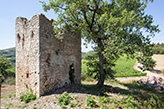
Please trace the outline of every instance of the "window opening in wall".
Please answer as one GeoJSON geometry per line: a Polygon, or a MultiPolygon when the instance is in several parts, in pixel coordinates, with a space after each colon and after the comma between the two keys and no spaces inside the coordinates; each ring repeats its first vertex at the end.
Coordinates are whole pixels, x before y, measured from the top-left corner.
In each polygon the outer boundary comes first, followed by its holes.
{"type": "Polygon", "coordinates": [[[35,37],[34,36],[34,32],[32,30],[31,34],[31,38],[35,37]]]}
{"type": "Polygon", "coordinates": [[[29,71],[27,71],[26,76],[26,78],[29,78],[29,71]]]}
{"type": "Polygon", "coordinates": [[[24,43],[25,41],[24,36],[23,34],[22,45],[24,48],[24,43]]]}
{"type": "Polygon", "coordinates": [[[74,66],[73,62],[70,66],[69,74],[69,78],[72,84],[73,82],[74,84],[74,75],[73,75],[75,68],[74,70],[74,66]]]}
{"type": "Polygon", "coordinates": [[[19,34],[20,33],[17,34],[18,44],[20,42],[21,38],[19,34]]]}

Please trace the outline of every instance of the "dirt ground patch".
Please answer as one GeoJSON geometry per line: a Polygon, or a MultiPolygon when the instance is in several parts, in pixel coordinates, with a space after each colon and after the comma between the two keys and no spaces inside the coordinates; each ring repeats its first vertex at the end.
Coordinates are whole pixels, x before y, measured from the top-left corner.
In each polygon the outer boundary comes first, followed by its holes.
{"type": "Polygon", "coordinates": [[[16,92],[15,91],[15,85],[9,86],[11,85],[2,85],[1,91],[1,95],[3,95],[3,96],[8,94],[16,92]]]}
{"type": "MultiPolygon", "coordinates": [[[[90,95],[91,95],[96,98],[95,99],[98,103],[97,98],[98,98],[97,93],[100,93],[102,91],[105,93],[110,97],[118,95],[116,92],[116,94],[112,93],[110,89],[111,89],[111,86],[107,86],[107,85],[103,87],[99,88],[98,89],[95,85],[91,85],[81,86],[73,84],[70,84],[66,86],[58,89],[57,90],[53,90],[45,95],[38,98],[34,101],[27,104],[23,103],[25,102],[20,102],[19,98],[15,97],[11,97],[7,96],[8,97],[3,97],[1,101],[2,105],[2,107],[0,108],[11,109],[45,109],[62,109],[62,108],[58,103],[58,99],[63,92],[67,91],[69,95],[73,98],[71,101],[72,103],[76,104],[76,105],[75,109],[84,109],[85,106],[87,106],[86,103],[86,98],[90,95]],[[87,90],[86,91],[86,87],[92,88],[96,88],[95,91],[92,89],[87,90]],[[109,89],[110,91],[108,91],[109,89]]],[[[69,105],[66,105],[66,109],[71,109],[73,108],[69,105]]],[[[98,109],[101,107],[95,107],[92,109],[98,109]]],[[[11,88],[15,86],[10,86],[11,88]]],[[[123,96],[119,96],[122,98],[123,98],[123,96]]]]}
{"type": "Polygon", "coordinates": [[[156,66],[154,69],[157,70],[161,70],[159,71],[164,70],[164,55],[159,54],[155,54],[152,56],[153,60],[155,60],[157,65],[156,66]]]}

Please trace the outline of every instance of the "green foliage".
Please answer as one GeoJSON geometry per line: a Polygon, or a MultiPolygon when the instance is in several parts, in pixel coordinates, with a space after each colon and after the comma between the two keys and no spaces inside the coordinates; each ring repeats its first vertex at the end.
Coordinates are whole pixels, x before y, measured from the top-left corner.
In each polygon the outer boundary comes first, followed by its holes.
{"type": "Polygon", "coordinates": [[[120,56],[120,58],[116,61],[115,65],[116,64],[114,68],[113,66],[113,70],[116,71],[116,74],[113,76],[118,77],[125,77],[140,76],[145,76],[146,74],[147,73],[143,73],[139,71],[134,69],[133,66],[137,60],[135,57],[134,59],[130,58],[128,59],[127,55],[122,55],[124,56],[120,56]]]}
{"type": "Polygon", "coordinates": [[[9,59],[9,61],[12,61],[10,62],[15,63],[15,47],[11,48],[2,50],[0,50],[0,57],[7,57],[5,58],[9,59]]]}
{"type": "Polygon", "coordinates": [[[89,95],[86,99],[86,102],[87,106],[94,107],[96,106],[96,103],[94,99],[96,99],[94,97],[89,95]]]}
{"type": "MultiPolygon", "coordinates": [[[[118,58],[117,60],[114,64],[116,65],[111,68],[113,70],[112,73],[113,71],[113,76],[116,77],[125,77],[140,76],[145,76],[146,74],[134,69],[133,66],[135,63],[137,59],[135,57],[134,59],[130,58],[128,59],[127,55],[122,55],[124,56],[120,56],[119,60],[118,58]]],[[[99,68],[98,57],[97,59],[91,58],[94,60],[83,60],[82,63],[82,68],[81,79],[84,80],[89,80],[93,81],[92,78],[94,79],[98,79],[99,77],[99,68]],[[89,66],[88,64],[89,62],[89,66]]],[[[106,77],[106,81],[107,79],[108,81],[110,76],[107,73],[106,77]]],[[[110,63],[109,66],[110,67],[111,67],[110,63]]],[[[110,74],[112,74],[111,71],[110,74]]],[[[92,57],[91,55],[90,57],[92,57]]]]}
{"type": "Polygon", "coordinates": [[[126,98],[121,99],[120,104],[122,104],[128,107],[139,107],[140,105],[140,103],[132,97],[130,96],[129,96],[126,98]]]}
{"type": "Polygon", "coordinates": [[[13,67],[11,68],[6,70],[8,75],[8,77],[14,77],[15,79],[15,67],[13,67]]]}
{"type": "Polygon", "coordinates": [[[112,106],[109,108],[107,105],[103,106],[101,104],[100,109],[116,109],[116,108],[112,106]]]}
{"type": "Polygon", "coordinates": [[[69,74],[69,78],[72,84],[73,82],[74,84],[74,79],[73,72],[74,74],[74,69],[70,68],[69,74]]]}
{"type": "Polygon", "coordinates": [[[7,108],[12,108],[14,105],[11,103],[7,104],[4,104],[4,107],[7,108]]]}
{"type": "MultiPolygon", "coordinates": [[[[99,71],[100,73],[100,67],[98,55],[95,51],[93,55],[90,54],[87,59],[89,60],[85,61],[84,60],[84,65],[86,61],[86,63],[87,69],[85,69],[86,73],[85,71],[85,76],[94,78],[95,79],[99,79],[100,75],[99,71]]],[[[113,60],[108,60],[106,57],[106,61],[105,59],[103,65],[104,63],[104,68],[105,74],[106,72],[105,78],[109,78],[107,79],[111,78],[114,78],[115,71],[112,70],[112,67],[116,66],[115,65],[113,60]]]]}
{"type": "Polygon", "coordinates": [[[0,74],[3,76],[2,79],[3,82],[5,78],[6,79],[7,78],[9,74],[7,73],[7,69],[11,68],[11,63],[7,58],[3,57],[1,57],[0,60],[0,74]]]}
{"type": "Polygon", "coordinates": [[[6,82],[4,83],[7,84],[14,85],[15,84],[14,80],[15,76],[15,47],[13,48],[6,49],[4,50],[0,50],[0,72],[3,76],[1,79],[2,82],[6,82]]]}
{"type": "Polygon", "coordinates": [[[15,93],[11,93],[7,96],[10,98],[16,97],[16,93],[14,92],[15,93]]]}
{"type": "MultiPolygon", "coordinates": [[[[125,85],[131,88],[134,88],[135,90],[133,94],[134,94],[133,97],[136,103],[135,105],[137,105],[141,107],[141,106],[143,107],[152,109],[153,108],[159,109],[164,107],[164,92],[162,91],[156,90],[153,88],[152,87],[137,83],[138,82],[134,81],[128,84],[125,85]]],[[[134,107],[134,104],[133,105],[134,107]]]]}
{"type": "Polygon", "coordinates": [[[99,96],[98,99],[99,104],[106,103],[112,102],[110,101],[112,100],[108,97],[102,96],[104,97],[99,96]]]}
{"type": "Polygon", "coordinates": [[[70,102],[69,105],[71,107],[76,107],[76,105],[74,103],[70,102]]]}
{"type": "Polygon", "coordinates": [[[24,109],[27,105],[28,104],[24,104],[21,108],[22,109],[24,109]]]}
{"type": "Polygon", "coordinates": [[[58,104],[62,107],[66,107],[64,106],[69,104],[71,99],[73,98],[69,95],[67,94],[69,93],[65,92],[59,97],[58,98],[58,104]]]}
{"type": "Polygon", "coordinates": [[[156,54],[164,54],[164,43],[158,44],[160,43],[158,43],[154,45],[153,48],[153,53],[156,54]]]}
{"type": "Polygon", "coordinates": [[[144,66],[139,68],[144,71],[147,70],[152,70],[156,65],[156,61],[154,61],[151,57],[147,56],[141,56],[143,57],[138,57],[138,62],[142,64],[144,66]]]}
{"type": "Polygon", "coordinates": [[[26,88],[27,90],[28,88],[28,86],[25,82],[24,84],[26,88]]]}
{"type": "MultiPolygon", "coordinates": [[[[147,5],[148,0],[143,1],[137,0],[113,0],[109,1],[105,0],[86,0],[88,1],[80,0],[50,0],[48,4],[43,1],[39,1],[42,3],[43,10],[47,12],[48,10],[53,9],[54,13],[58,13],[58,19],[53,21],[54,29],[55,33],[59,33],[59,31],[63,30],[63,26],[67,30],[74,32],[80,32],[82,37],[86,42],[91,42],[96,45],[94,49],[99,53],[99,64],[101,73],[97,75],[101,75],[99,79],[98,85],[103,85],[105,77],[106,72],[111,73],[111,67],[107,64],[113,64],[113,61],[117,60],[121,54],[126,54],[129,56],[134,56],[135,51],[141,52],[144,54],[143,56],[151,57],[153,55],[150,53],[152,49],[152,45],[150,42],[151,38],[154,36],[156,32],[160,32],[158,25],[153,25],[153,17],[150,15],[146,15],[144,11],[147,5]]],[[[58,37],[58,34],[55,35],[58,37]]],[[[96,62],[94,62],[97,66],[96,62]]],[[[93,64],[89,65],[92,66],[93,64]]]]}
{"type": "Polygon", "coordinates": [[[95,53],[97,52],[91,51],[89,52],[88,52],[82,55],[82,59],[88,60],[89,58],[90,60],[90,56],[92,56],[98,53],[95,53]]]}
{"type": "Polygon", "coordinates": [[[36,99],[36,96],[34,94],[27,92],[22,92],[20,95],[19,99],[21,100],[19,101],[24,101],[22,102],[26,103],[30,102],[36,99]]]}

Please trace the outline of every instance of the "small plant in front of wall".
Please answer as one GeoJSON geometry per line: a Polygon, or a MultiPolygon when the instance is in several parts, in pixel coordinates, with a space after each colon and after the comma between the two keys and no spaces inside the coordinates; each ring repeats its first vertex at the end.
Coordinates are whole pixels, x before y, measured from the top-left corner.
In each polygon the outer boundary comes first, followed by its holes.
{"type": "Polygon", "coordinates": [[[57,56],[59,52],[59,48],[56,52],[56,54],[57,56]]]}
{"type": "Polygon", "coordinates": [[[92,96],[90,95],[86,98],[86,102],[87,106],[91,107],[95,107],[97,105],[94,99],[96,99],[92,96]]]}
{"type": "Polygon", "coordinates": [[[64,106],[69,104],[71,99],[73,98],[69,95],[68,94],[67,92],[63,92],[63,94],[62,95],[58,97],[58,101],[57,101],[59,105],[63,108],[64,108],[66,107],[64,106]]]}
{"type": "Polygon", "coordinates": [[[25,82],[24,84],[27,89],[28,89],[28,86],[25,82]]]}
{"type": "Polygon", "coordinates": [[[23,92],[19,94],[21,95],[19,97],[20,101],[24,101],[22,102],[26,103],[30,102],[36,99],[36,97],[33,93],[27,92],[23,92]]]}

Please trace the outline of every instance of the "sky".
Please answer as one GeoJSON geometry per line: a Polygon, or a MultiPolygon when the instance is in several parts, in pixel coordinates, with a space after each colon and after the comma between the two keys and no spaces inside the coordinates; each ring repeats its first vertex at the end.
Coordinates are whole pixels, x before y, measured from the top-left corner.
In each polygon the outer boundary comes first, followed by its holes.
{"type": "MultiPolygon", "coordinates": [[[[44,14],[47,18],[52,19],[58,18],[57,17],[53,11],[49,11],[47,12],[43,11],[41,3],[39,3],[39,0],[0,0],[0,50],[12,47],[15,47],[15,23],[16,17],[24,17],[28,19],[29,21],[32,17],[32,16],[40,13],[44,14]]],[[[154,2],[153,3],[149,3],[145,11],[145,13],[153,16],[153,24],[157,25],[158,24],[159,24],[159,28],[161,31],[160,33],[156,34],[154,38],[151,41],[155,43],[164,43],[164,0],[154,0],[154,2]]],[[[84,48],[86,47],[82,45],[82,52],[87,52],[92,50],[91,45],[90,43],[88,46],[88,48],[84,48]]],[[[46,1],[48,3],[49,0],[43,0],[46,1]]],[[[82,40],[82,44],[84,41],[85,40],[82,40]]]]}

